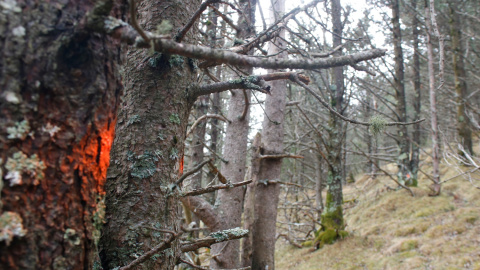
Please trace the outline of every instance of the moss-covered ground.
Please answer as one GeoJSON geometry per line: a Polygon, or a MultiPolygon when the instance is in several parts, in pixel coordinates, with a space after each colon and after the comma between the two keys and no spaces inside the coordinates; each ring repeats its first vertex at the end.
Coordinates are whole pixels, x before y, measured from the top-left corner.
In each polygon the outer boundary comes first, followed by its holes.
{"type": "MultiPolygon", "coordinates": [[[[435,197],[428,196],[431,182],[426,176],[420,173],[418,187],[412,188],[415,197],[410,196],[406,190],[390,190],[387,186],[393,187],[396,185],[387,177],[382,175],[373,180],[367,176],[357,176],[357,181],[344,187],[345,200],[350,202],[344,213],[346,226],[349,236],[342,240],[317,250],[310,248],[296,248],[281,240],[277,241],[276,252],[276,269],[296,269],[300,270],[315,269],[459,269],[480,269],[480,189],[475,188],[464,176],[457,177],[443,184],[441,196],[435,197]]],[[[466,171],[473,169],[443,162],[441,167],[442,180],[448,179],[459,174],[459,170],[466,171]]],[[[425,158],[421,164],[421,171],[431,172],[431,162],[425,158]]],[[[480,186],[480,171],[478,170],[472,174],[471,180],[480,186]]],[[[394,173],[396,167],[392,164],[383,168],[394,173]]],[[[476,154],[480,152],[477,142],[476,154]]]]}

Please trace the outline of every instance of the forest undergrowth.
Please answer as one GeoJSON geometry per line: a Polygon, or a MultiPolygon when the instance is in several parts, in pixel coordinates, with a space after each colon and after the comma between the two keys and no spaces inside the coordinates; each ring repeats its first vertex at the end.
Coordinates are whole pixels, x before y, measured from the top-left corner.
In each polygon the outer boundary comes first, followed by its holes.
{"type": "MultiPolygon", "coordinates": [[[[275,260],[277,269],[315,270],[320,269],[480,269],[480,191],[461,175],[443,184],[441,196],[429,197],[431,181],[424,174],[420,173],[418,187],[412,189],[415,195],[413,198],[405,189],[393,190],[389,188],[395,185],[388,176],[377,176],[375,180],[367,175],[357,175],[357,182],[344,186],[345,216],[347,225],[346,229],[350,234],[347,238],[314,251],[311,247],[300,249],[289,244],[283,239],[277,240],[275,260]]],[[[468,171],[471,167],[448,164],[442,159],[441,168],[441,179],[446,180],[459,174],[459,170],[468,171]]],[[[432,172],[431,160],[424,155],[420,164],[422,172],[432,172]]],[[[382,167],[393,175],[397,168],[393,163],[382,167]]],[[[476,170],[471,176],[477,179],[476,184],[480,178],[480,171],[476,170]]],[[[477,140],[474,151],[480,154],[480,146],[477,140]]]]}

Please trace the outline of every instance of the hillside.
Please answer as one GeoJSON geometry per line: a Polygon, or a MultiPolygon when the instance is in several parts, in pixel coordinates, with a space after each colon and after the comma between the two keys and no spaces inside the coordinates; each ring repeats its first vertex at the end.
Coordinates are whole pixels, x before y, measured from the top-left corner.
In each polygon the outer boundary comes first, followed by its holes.
{"type": "MultiPolygon", "coordinates": [[[[420,174],[419,187],[413,189],[415,197],[410,196],[406,190],[392,191],[385,186],[394,186],[394,182],[385,175],[374,179],[364,176],[354,183],[344,187],[345,201],[354,199],[354,203],[346,207],[347,230],[351,235],[342,241],[315,251],[308,248],[299,249],[289,245],[283,239],[276,242],[276,269],[296,269],[300,270],[315,269],[480,269],[480,189],[475,188],[466,178],[459,176],[443,184],[441,196],[435,197],[428,196],[430,181],[425,175],[420,174]]],[[[458,168],[464,171],[472,170],[472,167],[448,166],[443,161],[441,169],[443,181],[459,174],[458,168]]],[[[429,160],[424,160],[421,167],[422,171],[431,172],[429,160]]],[[[476,170],[472,175],[476,180],[476,184],[480,186],[480,171],[476,170]]],[[[385,170],[394,171],[394,165],[385,166],[385,170]]],[[[476,153],[480,150],[477,146],[476,153]]]]}

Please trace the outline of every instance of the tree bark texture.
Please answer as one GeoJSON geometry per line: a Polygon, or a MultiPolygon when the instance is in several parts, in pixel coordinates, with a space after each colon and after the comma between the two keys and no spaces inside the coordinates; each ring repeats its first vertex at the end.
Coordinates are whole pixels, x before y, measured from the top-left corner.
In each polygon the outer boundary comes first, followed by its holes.
{"type": "MultiPolygon", "coordinates": [[[[413,120],[420,119],[421,111],[421,92],[420,61],[419,40],[419,20],[416,13],[417,9],[417,0],[412,0],[411,5],[413,10],[412,13],[412,27],[413,43],[412,41],[413,49],[413,76],[414,94],[413,105],[414,109],[413,120]]],[[[414,186],[418,184],[418,172],[420,157],[421,132],[421,128],[420,124],[415,124],[412,136],[412,153],[409,165],[409,169],[411,174],[411,182],[414,186]]]]}
{"type": "Polygon", "coordinates": [[[439,146],[438,127],[436,105],[436,93],[435,80],[434,57],[434,52],[432,38],[434,29],[432,29],[431,16],[430,8],[426,0],[425,2],[425,14],[427,29],[427,53],[428,65],[429,87],[429,99],[430,103],[431,123],[432,154],[433,180],[433,184],[431,188],[433,192],[432,196],[433,195],[439,195],[441,190],[440,178],[439,161],[439,146]]]}
{"type": "MultiPolygon", "coordinates": [[[[327,159],[329,160],[327,182],[327,192],[325,208],[321,219],[322,225],[324,230],[343,230],[344,226],[343,215],[342,169],[343,169],[342,158],[342,147],[346,134],[345,130],[346,126],[335,114],[331,113],[328,126],[327,159]]],[[[333,83],[330,87],[330,94],[331,106],[338,112],[343,114],[344,78],[343,67],[337,67],[332,70],[333,76],[333,83]]],[[[333,46],[334,48],[342,44],[343,25],[341,19],[341,7],[340,0],[334,0],[331,2],[332,8],[333,36],[333,46]]],[[[337,56],[342,54],[341,49],[333,54],[337,56]]]]}
{"type": "MultiPolygon", "coordinates": [[[[275,269],[275,259],[274,261],[276,235],[277,208],[279,199],[280,185],[276,183],[261,184],[262,181],[275,180],[280,179],[281,175],[282,159],[262,159],[260,163],[254,195],[254,221],[252,235],[253,240],[252,266],[252,270],[275,269]]],[[[262,127],[261,146],[260,154],[264,155],[278,155],[283,153],[284,125],[285,109],[287,90],[286,80],[279,80],[271,82],[272,90],[272,95],[267,96],[265,103],[265,114],[262,127]]],[[[275,38],[269,48],[269,55],[276,55],[276,58],[280,59],[288,57],[285,50],[287,44],[282,40],[285,38],[285,31],[281,30],[278,38],[275,38]]],[[[272,23],[280,18],[285,12],[285,0],[272,1],[272,23]]],[[[269,74],[275,71],[269,70],[269,74]]]]}
{"type": "MultiPolygon", "coordinates": [[[[394,78],[396,105],[396,116],[398,122],[407,122],[406,103],[404,76],[404,64],[403,51],[401,46],[402,40],[400,21],[400,15],[399,0],[391,0],[392,17],[391,21],[392,23],[392,28],[394,52],[395,71],[394,78]]],[[[408,185],[416,185],[411,180],[409,176],[409,145],[408,130],[406,125],[399,125],[397,128],[397,137],[396,139],[399,152],[397,160],[398,170],[398,178],[399,182],[404,182],[408,185]]]]}
{"type": "MultiPolygon", "coordinates": [[[[251,91],[233,90],[229,104],[227,118],[232,122],[228,124],[226,131],[224,145],[223,156],[228,160],[228,164],[222,164],[221,172],[229,182],[235,183],[243,181],[245,177],[249,123],[249,104],[251,97],[251,91]],[[243,110],[247,110],[245,115],[243,110]]],[[[241,226],[241,220],[245,190],[244,188],[232,188],[234,189],[221,190],[217,193],[216,204],[216,210],[218,223],[218,227],[210,229],[215,230],[222,230],[234,228],[241,226]]],[[[240,240],[235,240],[213,245],[210,253],[215,256],[210,262],[211,269],[222,268],[234,268],[240,266],[240,240]]],[[[239,6],[243,13],[239,18],[238,25],[240,30],[236,35],[238,39],[244,39],[254,34],[255,14],[256,0],[239,0],[239,6]]],[[[252,69],[248,68],[243,70],[248,74],[252,74],[252,69]]]]}
{"type": "MultiPolygon", "coordinates": [[[[116,113],[122,90],[117,65],[120,61],[119,46],[112,39],[90,32],[82,22],[96,2],[70,1],[3,1],[0,10],[0,47],[3,55],[0,59],[0,186],[1,193],[0,212],[0,269],[90,269],[99,264],[96,246],[104,216],[104,186],[114,132],[116,113]]],[[[109,15],[112,5],[105,5],[102,10],[104,15],[109,15]]]]}
{"type": "MultiPolygon", "coordinates": [[[[192,59],[171,55],[153,53],[147,50],[129,49],[126,53],[126,61],[124,71],[124,79],[126,94],[118,115],[117,132],[112,150],[111,165],[108,172],[106,206],[106,222],[102,234],[100,255],[104,269],[111,269],[125,265],[165,240],[170,234],[160,232],[154,229],[164,229],[174,231],[179,231],[178,195],[171,186],[183,171],[183,157],[185,136],[189,113],[194,102],[188,91],[189,87],[196,79],[196,64],[192,59]]],[[[190,18],[198,8],[200,0],[188,1],[181,4],[177,1],[156,1],[147,0],[137,2],[140,26],[149,31],[153,31],[162,20],[167,20],[173,25],[173,32],[182,28],[186,18],[190,18]]],[[[135,269],[173,269],[180,255],[179,242],[176,240],[171,243],[170,248],[145,262],[135,269]]],[[[188,42],[192,42],[193,35],[190,31],[184,39],[188,42]]]]}
{"type": "Polygon", "coordinates": [[[451,36],[452,56],[454,75],[457,110],[457,131],[460,138],[460,142],[466,152],[473,155],[472,133],[469,121],[469,118],[466,114],[465,104],[467,96],[467,80],[463,58],[464,47],[462,42],[461,21],[458,11],[455,7],[456,4],[451,3],[449,4],[450,18],[451,36]]]}

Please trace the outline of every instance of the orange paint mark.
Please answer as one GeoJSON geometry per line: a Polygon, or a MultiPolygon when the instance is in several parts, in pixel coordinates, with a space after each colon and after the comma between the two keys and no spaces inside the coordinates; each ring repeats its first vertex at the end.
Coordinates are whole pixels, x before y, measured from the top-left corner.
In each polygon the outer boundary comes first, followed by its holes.
{"type": "Polygon", "coordinates": [[[184,167],[184,157],[183,154],[179,161],[179,175],[180,177],[183,173],[184,167]]]}

